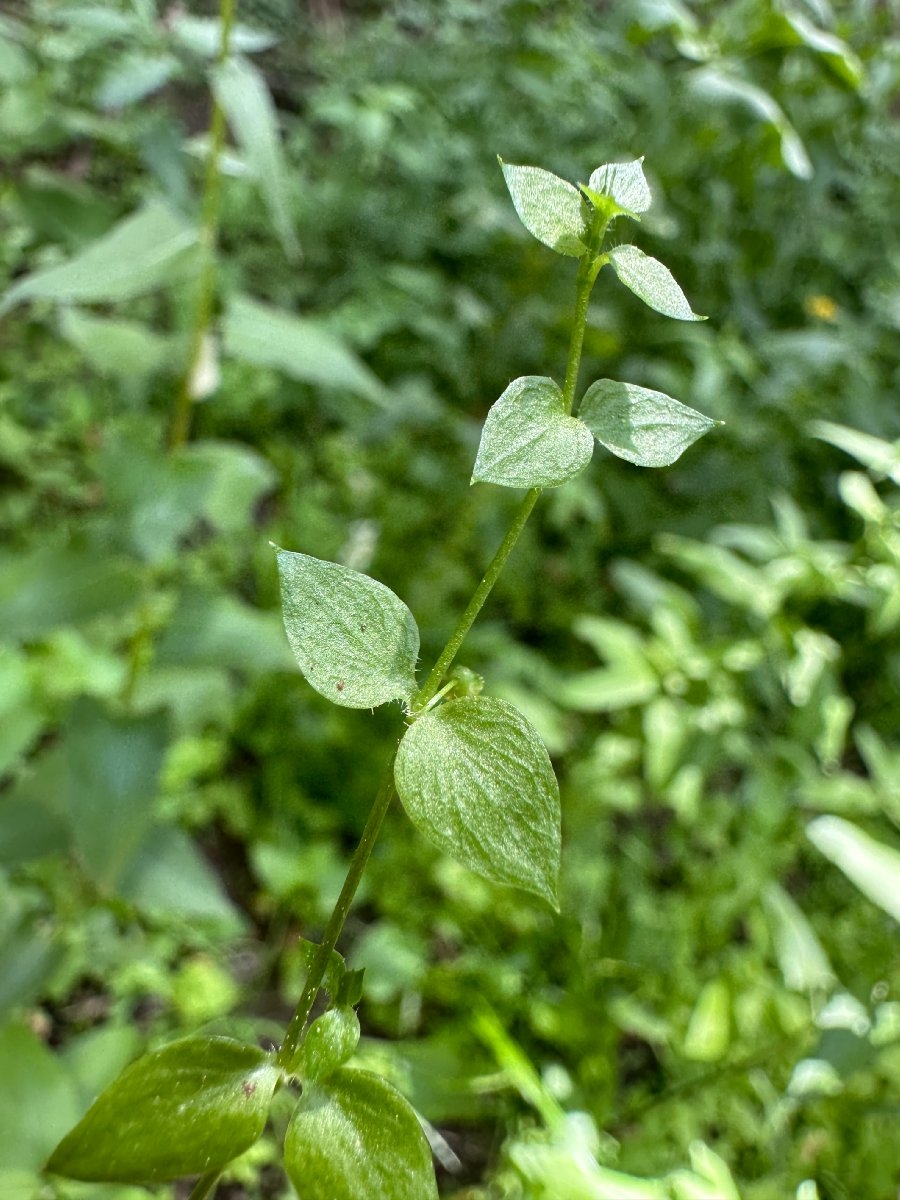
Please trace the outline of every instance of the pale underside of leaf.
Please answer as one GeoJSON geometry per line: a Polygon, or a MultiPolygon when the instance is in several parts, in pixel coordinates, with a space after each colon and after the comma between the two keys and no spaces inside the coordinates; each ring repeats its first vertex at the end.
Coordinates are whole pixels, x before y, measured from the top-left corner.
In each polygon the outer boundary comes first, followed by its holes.
{"type": "Polygon", "coordinates": [[[534,237],[557,252],[568,256],[579,257],[586,252],[588,235],[580,192],[571,183],[541,168],[508,164],[501,162],[501,166],[515,209],[523,224],[534,237]]]}
{"type": "Polygon", "coordinates": [[[477,697],[450,701],[423,715],[408,729],[400,745],[394,770],[398,794],[413,823],[438,847],[484,877],[523,888],[547,899],[555,907],[560,850],[560,813],[558,785],[546,749],[534,729],[512,705],[494,698],[477,697]]]}
{"type": "Polygon", "coordinates": [[[612,248],[608,253],[609,259],[620,281],[652,309],[674,319],[690,321],[698,321],[707,319],[693,312],[682,290],[666,266],[635,246],[626,244],[612,248]]]}
{"type": "Polygon", "coordinates": [[[584,423],[566,413],[562,393],[557,384],[549,377],[522,377],[512,382],[492,407],[486,420],[471,482],[492,482],[503,486],[527,488],[557,486],[580,472],[589,463],[593,450],[593,438],[584,423]]]}
{"type": "Polygon", "coordinates": [[[298,553],[280,550],[278,556],[285,627],[292,650],[306,679],[321,694],[339,705],[355,708],[373,707],[394,699],[408,700],[415,688],[415,666],[419,648],[419,634],[414,618],[405,604],[385,585],[349,568],[298,553]]]}
{"type": "Polygon", "coordinates": [[[686,448],[714,427],[716,422],[663,393],[626,383],[605,379],[596,382],[587,389],[580,408],[581,418],[599,442],[619,457],[640,466],[649,467],[663,467],[675,462],[686,448]]]}

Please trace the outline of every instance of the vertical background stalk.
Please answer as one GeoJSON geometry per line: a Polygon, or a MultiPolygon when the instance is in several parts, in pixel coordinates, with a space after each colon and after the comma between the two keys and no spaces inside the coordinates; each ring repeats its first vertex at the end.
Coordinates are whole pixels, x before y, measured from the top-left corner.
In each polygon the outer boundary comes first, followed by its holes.
{"type": "MultiPolygon", "coordinates": [[[[216,278],[216,259],[219,228],[221,179],[220,162],[224,146],[226,123],[224,110],[213,92],[213,99],[200,219],[200,240],[201,260],[187,365],[176,396],[169,436],[169,448],[175,450],[185,444],[189,437],[193,402],[193,385],[204,349],[204,341],[211,322],[216,278]]],[[[217,65],[222,66],[228,58],[231,36],[235,18],[236,0],[220,0],[220,40],[217,65]]]]}

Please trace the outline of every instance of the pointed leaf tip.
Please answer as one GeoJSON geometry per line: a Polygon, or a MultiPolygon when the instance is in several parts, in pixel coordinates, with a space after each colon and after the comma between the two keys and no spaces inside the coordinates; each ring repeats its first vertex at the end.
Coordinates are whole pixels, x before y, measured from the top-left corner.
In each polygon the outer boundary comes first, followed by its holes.
{"type": "Polygon", "coordinates": [[[557,486],[580,472],[589,463],[593,450],[593,437],[583,422],[566,414],[562,391],[549,377],[521,377],[510,384],[491,408],[485,423],[471,482],[491,482],[502,486],[531,488],[557,486]]]}
{"type": "Polygon", "coordinates": [[[547,751],[535,730],[516,708],[502,700],[480,696],[446,702],[415,720],[402,739],[395,764],[395,781],[400,799],[413,824],[441,849],[486,878],[532,891],[558,908],[556,894],[560,855],[560,806],[558,786],[547,751]]]}
{"type": "Polygon", "coordinates": [[[352,569],[295,552],[281,550],[278,555],[284,622],[288,639],[304,677],[318,692],[338,705],[355,708],[374,707],[391,700],[408,700],[415,689],[415,668],[419,647],[419,634],[414,618],[405,604],[385,585],[352,569]]]}

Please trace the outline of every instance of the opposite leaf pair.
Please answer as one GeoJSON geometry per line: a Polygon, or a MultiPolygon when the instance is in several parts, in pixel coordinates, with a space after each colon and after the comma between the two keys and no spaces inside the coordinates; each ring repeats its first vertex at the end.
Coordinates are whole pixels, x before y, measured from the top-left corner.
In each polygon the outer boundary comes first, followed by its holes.
{"type": "Polygon", "coordinates": [[[586,390],[578,417],[568,415],[562,391],[550,377],[530,376],[514,380],[492,407],[486,420],[471,482],[490,482],[504,486],[529,488],[558,486],[584,469],[592,458],[594,438],[616,455],[639,466],[656,467],[671,465],[688,446],[714,426],[715,422],[659,391],[606,379],[597,381],[586,390]]]}
{"type": "MultiPolygon", "coordinates": [[[[262,1136],[274,1095],[285,1078],[273,1054],[229,1038],[185,1038],[140,1058],[101,1094],[75,1129],[58,1145],[47,1168],[70,1178],[104,1182],[155,1184],[220,1171],[262,1136]]],[[[285,1139],[285,1168],[303,1200],[356,1200],[366,1195],[402,1200],[431,1200],[437,1196],[429,1146],[413,1109],[388,1082],[370,1072],[343,1067],[357,1045],[360,1027],[352,1008],[332,1008],[309,1026],[297,1072],[303,1079],[303,1091],[289,1123],[285,1139]]]]}
{"type": "MultiPolygon", "coordinates": [[[[397,793],[411,820],[434,844],[485,877],[533,891],[555,905],[560,853],[560,809],[558,788],[547,752],[535,730],[512,705],[497,699],[469,695],[427,708],[411,722],[400,743],[393,771],[397,793]]],[[[409,706],[416,688],[415,669],[420,635],[407,606],[383,584],[349,568],[279,549],[278,558],[285,623],[289,640],[305,677],[316,690],[340,706],[363,708],[398,699],[409,706]]]]}

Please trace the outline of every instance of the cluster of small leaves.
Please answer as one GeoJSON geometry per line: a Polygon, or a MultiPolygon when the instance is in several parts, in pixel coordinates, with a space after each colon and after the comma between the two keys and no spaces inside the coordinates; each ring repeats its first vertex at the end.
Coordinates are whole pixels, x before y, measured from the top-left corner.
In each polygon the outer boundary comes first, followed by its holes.
{"type": "MultiPolygon", "coordinates": [[[[586,390],[575,417],[568,411],[562,390],[551,378],[525,377],[512,382],[489,412],[472,479],[512,487],[553,487],[580,473],[591,459],[594,439],[619,457],[642,467],[662,467],[674,463],[685,449],[714,426],[715,422],[661,392],[611,380],[599,380],[586,390]]],[[[609,263],[620,281],[653,310],[678,320],[695,321],[705,319],[695,314],[668,268],[633,245],[620,244],[603,251],[601,239],[616,218],[638,220],[650,204],[650,191],[639,159],[629,163],[603,165],[592,173],[588,184],[579,189],[547,171],[532,167],[501,164],[517,212],[528,231],[558,253],[582,257],[594,274],[609,263]]]]}

